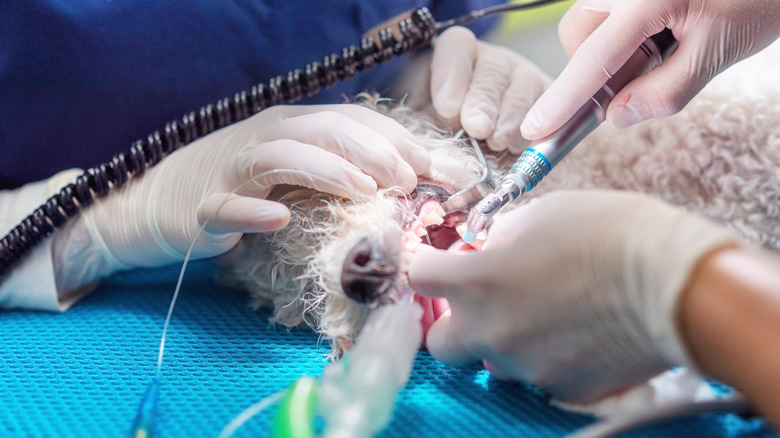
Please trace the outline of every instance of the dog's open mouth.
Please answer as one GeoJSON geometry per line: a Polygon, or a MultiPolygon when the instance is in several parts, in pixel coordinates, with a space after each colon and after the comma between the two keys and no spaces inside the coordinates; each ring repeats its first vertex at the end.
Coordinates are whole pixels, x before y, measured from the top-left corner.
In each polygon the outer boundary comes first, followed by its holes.
{"type": "Polygon", "coordinates": [[[372,307],[393,302],[399,297],[409,257],[415,252],[418,245],[429,245],[439,249],[447,249],[457,242],[461,242],[457,227],[466,221],[466,211],[446,215],[440,204],[449,196],[448,190],[440,185],[427,183],[419,185],[408,199],[399,199],[399,212],[398,216],[403,232],[403,245],[399,246],[389,242],[366,237],[357,242],[347,253],[342,267],[341,280],[343,290],[349,298],[372,307]]]}
{"type": "MultiPolygon", "coordinates": [[[[364,304],[371,308],[396,301],[402,296],[402,292],[407,283],[406,274],[409,261],[420,245],[429,245],[438,249],[464,251],[475,249],[461,240],[458,227],[466,221],[467,211],[456,212],[446,215],[441,205],[452,191],[440,184],[426,181],[418,186],[409,198],[400,200],[400,211],[397,217],[403,231],[402,235],[403,245],[394,245],[388,242],[366,238],[361,240],[349,251],[342,267],[341,278],[343,289],[347,297],[364,304]]],[[[446,300],[426,298],[415,295],[415,299],[421,304],[424,310],[423,325],[425,332],[436,319],[450,308],[446,300]]]]}
{"type": "Polygon", "coordinates": [[[467,214],[466,210],[446,215],[441,205],[451,193],[446,187],[432,183],[422,183],[416,188],[413,194],[408,211],[402,223],[405,232],[418,236],[419,241],[439,249],[448,249],[453,244],[459,241],[461,237],[456,228],[466,222],[467,214]]]}

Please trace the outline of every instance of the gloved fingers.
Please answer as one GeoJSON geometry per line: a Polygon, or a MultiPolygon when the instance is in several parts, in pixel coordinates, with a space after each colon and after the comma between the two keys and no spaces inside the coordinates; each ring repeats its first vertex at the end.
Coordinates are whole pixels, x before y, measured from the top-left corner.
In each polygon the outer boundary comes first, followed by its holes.
{"type": "Polygon", "coordinates": [[[473,355],[464,343],[464,336],[456,330],[452,320],[451,314],[447,313],[439,318],[430,328],[427,334],[426,341],[426,346],[430,354],[437,360],[445,364],[454,366],[464,364],[480,358],[473,355]]]}
{"type": "Polygon", "coordinates": [[[423,330],[423,344],[426,344],[427,334],[430,328],[442,315],[449,314],[450,308],[448,301],[446,299],[438,298],[433,298],[423,297],[415,293],[414,299],[423,308],[423,314],[421,319],[421,323],[423,330]]]}
{"type": "Polygon", "coordinates": [[[483,365],[486,370],[490,373],[492,377],[501,380],[513,380],[509,373],[505,372],[500,366],[495,365],[491,362],[487,360],[483,360],[483,365]]]}
{"type": "Polygon", "coordinates": [[[445,313],[450,311],[450,307],[448,301],[442,298],[436,298],[424,297],[418,294],[414,294],[414,300],[420,304],[423,309],[422,323],[425,330],[426,329],[445,313]]]}
{"type": "Polygon", "coordinates": [[[460,122],[465,131],[475,138],[481,140],[487,139],[495,131],[502,100],[505,98],[505,92],[509,85],[514,61],[505,49],[491,46],[480,42],[471,82],[468,86],[460,112],[460,122]]]}
{"type": "Polygon", "coordinates": [[[451,311],[451,308],[449,303],[446,299],[442,298],[435,298],[431,300],[431,305],[433,312],[434,318],[437,319],[451,311]]]}
{"type": "Polygon", "coordinates": [[[551,82],[550,78],[534,65],[529,62],[521,68],[515,68],[510,84],[506,91],[502,102],[498,119],[495,130],[487,140],[489,147],[494,150],[503,150],[508,148],[513,154],[519,154],[529,146],[530,142],[521,137],[520,124],[528,111],[536,100],[545,90],[551,82]]]}
{"type": "Polygon", "coordinates": [[[415,136],[406,128],[398,122],[371,109],[357,105],[330,105],[333,109],[350,117],[356,121],[371,128],[391,143],[406,163],[411,166],[416,174],[426,173],[430,168],[431,162],[430,154],[415,136]]]}
{"type": "Polygon", "coordinates": [[[559,128],[616,72],[620,69],[645,39],[645,35],[651,35],[661,31],[665,25],[656,20],[648,20],[646,15],[633,15],[623,16],[614,12],[581,44],[559,76],[529,111],[521,126],[521,131],[524,137],[531,140],[537,140],[550,134],[559,128]],[[616,35],[622,36],[616,39],[616,35]]]}
{"type": "Polygon", "coordinates": [[[465,27],[455,26],[445,31],[436,39],[431,64],[430,86],[431,90],[431,101],[436,112],[444,119],[457,119],[460,115],[463,102],[473,77],[473,71],[477,58],[477,40],[474,34],[465,27]]]}
{"type": "MultiPolygon", "coordinates": [[[[392,141],[404,142],[408,141],[394,129],[387,130],[388,124],[365,124],[339,111],[319,111],[319,112],[287,118],[280,123],[277,129],[278,139],[291,139],[316,146],[344,158],[374,178],[381,187],[400,187],[409,193],[416,185],[416,171],[402,156],[392,141]]],[[[428,166],[431,160],[426,151],[421,148],[408,149],[413,160],[421,170],[427,157],[428,166]]]]}
{"type": "MultiPolygon", "coordinates": [[[[416,174],[422,174],[429,170],[431,162],[430,154],[413,134],[397,121],[369,108],[360,105],[350,104],[338,104],[336,105],[325,105],[309,106],[301,105],[284,107],[285,117],[289,118],[304,115],[311,115],[321,112],[332,112],[348,117],[370,129],[383,138],[382,142],[385,146],[388,141],[406,163],[411,166],[416,174]]],[[[288,124],[284,123],[280,125],[286,128],[285,134],[294,136],[288,137],[302,141],[300,138],[294,137],[298,127],[293,123],[288,124]]],[[[333,132],[334,126],[341,130],[346,130],[338,125],[327,126],[326,122],[324,128],[333,132]]],[[[334,117],[336,122],[340,121],[339,117],[334,117]]]]}
{"type": "Polygon", "coordinates": [[[446,251],[434,249],[430,247],[421,247],[413,256],[409,266],[408,276],[410,285],[415,292],[425,297],[438,297],[450,299],[461,296],[465,291],[466,286],[458,278],[469,268],[472,261],[473,254],[453,254],[446,251]]]}
{"type": "Polygon", "coordinates": [[[429,329],[438,318],[434,314],[432,307],[432,299],[427,297],[423,297],[415,293],[414,300],[420,305],[423,310],[423,313],[421,319],[421,325],[423,329],[423,343],[427,342],[426,341],[427,333],[429,329]]]}
{"type": "Polygon", "coordinates": [[[238,174],[230,187],[235,187],[244,184],[236,193],[243,196],[264,197],[270,187],[280,184],[296,185],[350,198],[377,193],[377,184],[375,180],[349,161],[337,155],[318,147],[293,140],[284,139],[244,148],[237,156],[238,174]]]}
{"type": "Polygon", "coordinates": [[[558,34],[562,45],[568,57],[572,56],[583,41],[597,29],[609,15],[616,0],[579,0],[567,10],[559,22],[558,27],[558,34]]]}
{"type": "Polygon", "coordinates": [[[287,225],[290,219],[290,213],[288,208],[282,204],[267,200],[224,193],[215,193],[208,196],[199,206],[197,213],[199,224],[205,224],[204,231],[213,235],[236,233],[253,233],[279,230],[287,225]]]}
{"type": "Polygon", "coordinates": [[[553,194],[548,194],[539,198],[534,198],[515,208],[506,214],[496,216],[490,228],[487,238],[483,244],[482,251],[511,245],[521,236],[525,233],[532,232],[533,228],[537,225],[540,216],[546,214],[546,210],[550,204],[547,200],[552,196],[557,196],[561,193],[568,193],[563,191],[558,191],[553,194]]]}
{"type": "Polygon", "coordinates": [[[668,116],[676,113],[683,109],[691,99],[703,89],[712,77],[706,74],[690,74],[691,54],[684,51],[692,46],[682,46],[661,65],[652,71],[639,77],[625,86],[615,97],[608,107],[607,114],[607,119],[614,127],[621,128],[626,127],[654,117],[668,116]]]}

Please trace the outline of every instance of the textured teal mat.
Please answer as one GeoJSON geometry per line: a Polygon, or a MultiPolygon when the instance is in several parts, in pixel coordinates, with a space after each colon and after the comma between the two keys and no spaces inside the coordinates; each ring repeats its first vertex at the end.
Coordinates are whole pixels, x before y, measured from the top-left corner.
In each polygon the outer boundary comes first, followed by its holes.
{"type": "MultiPolygon", "coordinates": [[[[65,314],[18,311],[0,311],[0,367],[3,376],[0,391],[0,436],[23,437],[126,437],[140,399],[155,370],[159,338],[165,314],[176,283],[178,266],[163,269],[136,271],[115,276],[65,314]]],[[[209,261],[190,264],[168,336],[160,402],[159,437],[215,437],[231,419],[253,403],[283,389],[302,375],[318,376],[325,365],[328,351],[310,331],[273,328],[267,322],[267,312],[255,312],[245,306],[245,297],[238,292],[222,289],[211,280],[214,267],[209,261]]],[[[561,437],[593,421],[588,417],[568,414],[548,405],[546,397],[535,389],[522,385],[495,381],[479,366],[452,369],[439,364],[421,351],[408,386],[399,394],[394,421],[380,437],[504,437],[508,436],[561,437]]],[[[726,414],[706,416],[677,422],[636,433],[630,436],[662,436],[753,437],[774,436],[764,422],[726,414]]],[[[237,432],[235,437],[265,437],[270,433],[273,409],[258,415],[237,432]]]]}

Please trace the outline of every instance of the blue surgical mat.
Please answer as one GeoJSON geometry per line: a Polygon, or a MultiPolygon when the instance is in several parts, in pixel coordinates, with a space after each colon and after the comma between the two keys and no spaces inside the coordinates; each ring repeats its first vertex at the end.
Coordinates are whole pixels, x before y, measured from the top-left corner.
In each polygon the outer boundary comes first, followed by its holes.
{"type": "MultiPolygon", "coordinates": [[[[164,318],[175,287],[180,266],[120,273],[104,281],[99,288],[62,314],[15,310],[1,312],[0,326],[2,378],[0,420],[0,437],[127,437],[142,395],[155,372],[158,346],[164,318]]],[[[158,437],[216,437],[232,418],[256,402],[285,388],[303,375],[318,376],[327,362],[328,344],[306,329],[289,330],[267,323],[269,311],[248,308],[246,294],[219,286],[213,279],[217,266],[208,260],[189,264],[167,339],[157,425],[158,437]]],[[[562,437],[594,421],[591,417],[567,413],[551,406],[547,396],[531,386],[494,380],[479,365],[451,368],[435,362],[426,352],[420,351],[409,383],[398,395],[393,421],[379,437],[562,437]]],[[[734,414],[711,414],[632,432],[630,436],[663,436],[752,437],[775,436],[766,422],[760,419],[744,419],[734,414]]],[[[255,416],[234,434],[238,437],[264,437],[270,434],[275,406],[255,416]]]]}

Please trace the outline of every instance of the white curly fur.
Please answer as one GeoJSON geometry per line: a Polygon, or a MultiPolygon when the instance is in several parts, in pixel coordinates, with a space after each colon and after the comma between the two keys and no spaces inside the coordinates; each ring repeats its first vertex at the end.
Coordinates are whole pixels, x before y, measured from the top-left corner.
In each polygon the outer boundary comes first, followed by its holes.
{"type": "MultiPolygon", "coordinates": [[[[552,171],[539,186],[525,196],[526,200],[557,189],[609,188],[650,193],[674,204],[683,206],[736,229],[748,238],[780,250],[780,85],[774,82],[780,67],[777,62],[780,45],[776,45],[719,77],[680,113],[671,117],[649,121],[622,131],[602,125],[552,171]],[[755,72],[764,78],[756,88],[755,72]]],[[[353,244],[367,235],[375,245],[402,245],[403,238],[398,220],[399,204],[397,190],[384,191],[369,199],[350,201],[307,190],[295,190],[288,187],[275,190],[276,197],[291,207],[293,217],[290,226],[274,234],[245,236],[236,248],[223,258],[228,283],[248,288],[256,305],[269,305],[274,307],[273,321],[289,327],[305,323],[331,339],[334,355],[349,347],[352,339],[362,325],[366,312],[365,306],[349,300],[340,288],[340,270],[345,256],[353,244]]],[[[368,104],[398,120],[408,128],[432,151],[433,167],[429,177],[456,188],[464,187],[474,181],[481,171],[464,143],[453,139],[451,133],[440,131],[428,118],[407,108],[387,106],[369,98],[368,104]]],[[[492,165],[497,167],[501,160],[493,156],[492,165]]]]}

